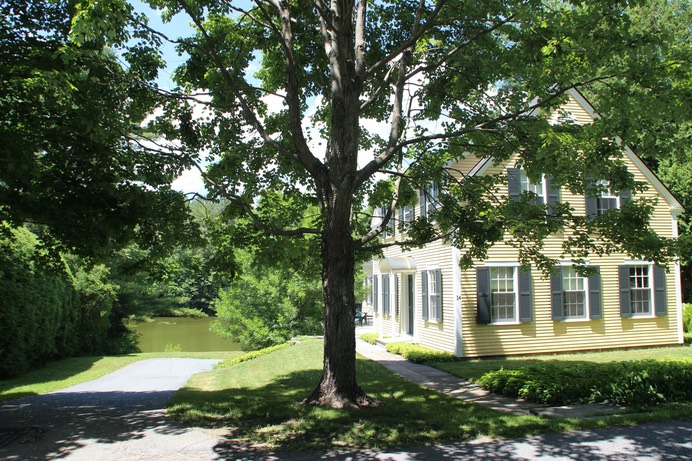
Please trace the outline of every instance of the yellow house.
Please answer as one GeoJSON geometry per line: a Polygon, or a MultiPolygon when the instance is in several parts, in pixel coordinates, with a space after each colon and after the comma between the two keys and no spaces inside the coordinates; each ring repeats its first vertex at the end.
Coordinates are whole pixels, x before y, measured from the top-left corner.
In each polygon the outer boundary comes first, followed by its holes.
{"type": "MultiPolygon", "coordinates": [[[[558,270],[546,277],[540,270],[522,271],[519,264],[517,249],[504,243],[494,244],[485,261],[477,261],[472,269],[462,270],[459,265],[460,251],[447,242],[435,241],[422,248],[403,252],[397,247],[386,248],[381,258],[374,259],[364,265],[371,293],[364,305],[373,312],[374,328],[381,336],[413,341],[427,347],[450,352],[461,357],[472,357],[683,344],[683,336],[679,263],[671,264],[667,270],[648,261],[631,260],[625,255],[591,255],[586,263],[596,271],[584,278],[566,261],[561,261],[558,270]]],[[[625,162],[637,181],[647,182],[650,188],[641,194],[658,199],[651,218],[651,226],[661,237],[677,237],[677,217],[683,210],[681,205],[631,149],[624,147],[625,162]]],[[[531,184],[511,160],[503,164],[495,164],[491,158],[480,159],[470,156],[459,161],[450,169],[474,175],[503,173],[509,179],[502,193],[510,197],[529,187],[547,204],[555,193],[544,177],[543,184],[531,184]]],[[[568,201],[578,214],[598,214],[631,198],[630,193],[604,194],[597,198],[584,198],[564,189],[559,191],[559,200],[568,201]]],[[[579,123],[588,123],[599,116],[578,91],[570,91],[570,99],[565,108],[579,123]]],[[[559,258],[563,236],[557,233],[544,242],[546,256],[559,258]]],[[[409,220],[419,213],[425,213],[430,205],[424,199],[418,206],[401,210],[400,219],[409,220]]],[[[398,237],[397,230],[383,239],[398,237]]],[[[432,188],[426,195],[435,197],[436,191],[432,188]]]]}

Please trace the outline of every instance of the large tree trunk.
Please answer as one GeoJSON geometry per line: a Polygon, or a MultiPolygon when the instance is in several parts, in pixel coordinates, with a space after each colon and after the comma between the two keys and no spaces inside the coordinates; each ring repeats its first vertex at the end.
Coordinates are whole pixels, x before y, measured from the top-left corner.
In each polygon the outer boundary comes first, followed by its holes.
{"type": "Polygon", "coordinates": [[[376,402],[365,394],[357,383],[356,378],[354,269],[355,259],[349,217],[351,197],[338,197],[334,199],[333,208],[322,239],[323,289],[325,306],[324,327],[324,355],[323,374],[319,384],[305,402],[334,408],[376,406],[376,402]],[[339,209],[345,206],[349,212],[345,213],[339,209]],[[340,203],[341,199],[350,203],[340,203]]]}

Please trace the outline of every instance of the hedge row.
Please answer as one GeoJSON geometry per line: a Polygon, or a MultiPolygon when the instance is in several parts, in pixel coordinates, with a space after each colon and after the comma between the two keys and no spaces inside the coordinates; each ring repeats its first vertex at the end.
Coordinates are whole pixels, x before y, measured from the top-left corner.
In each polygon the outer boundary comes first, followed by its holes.
{"type": "Polygon", "coordinates": [[[249,352],[223,361],[217,364],[215,368],[224,368],[232,366],[246,361],[251,360],[270,353],[283,349],[290,346],[294,345],[296,343],[292,341],[272,346],[262,349],[249,352]]]}
{"type": "Polygon", "coordinates": [[[676,359],[662,361],[650,360],[607,363],[580,363],[567,366],[547,363],[519,369],[499,370],[486,373],[477,382],[487,390],[505,395],[553,405],[564,405],[593,402],[605,402],[633,406],[642,406],[668,402],[692,402],[692,359],[676,359]]]}
{"type": "Polygon", "coordinates": [[[0,379],[15,376],[40,366],[50,360],[85,353],[101,353],[112,345],[108,342],[108,332],[111,326],[110,312],[115,295],[114,287],[103,283],[106,274],[104,268],[86,272],[80,270],[74,277],[65,262],[58,257],[48,255],[41,248],[35,235],[23,228],[12,229],[0,222],[3,227],[0,239],[0,358],[0,379]]]}
{"type": "Polygon", "coordinates": [[[388,352],[400,355],[413,362],[426,364],[436,362],[449,362],[459,360],[456,356],[450,353],[431,349],[416,344],[399,342],[394,342],[387,344],[386,348],[388,352]]]}

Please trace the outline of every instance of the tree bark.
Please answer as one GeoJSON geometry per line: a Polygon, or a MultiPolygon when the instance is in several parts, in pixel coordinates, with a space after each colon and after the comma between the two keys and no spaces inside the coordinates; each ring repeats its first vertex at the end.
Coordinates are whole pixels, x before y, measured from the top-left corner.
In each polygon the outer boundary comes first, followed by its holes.
{"type": "Polygon", "coordinates": [[[375,406],[379,404],[364,393],[357,383],[356,376],[354,268],[355,268],[354,243],[351,235],[349,219],[351,196],[346,197],[334,196],[333,205],[322,239],[323,289],[325,305],[324,328],[324,351],[323,374],[319,384],[313,392],[304,402],[334,408],[375,406]]]}

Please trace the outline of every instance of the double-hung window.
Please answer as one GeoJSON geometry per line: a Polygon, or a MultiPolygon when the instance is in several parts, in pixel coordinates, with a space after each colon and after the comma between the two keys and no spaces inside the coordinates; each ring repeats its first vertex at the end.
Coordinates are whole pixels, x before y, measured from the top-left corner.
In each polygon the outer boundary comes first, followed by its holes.
{"type": "Polygon", "coordinates": [[[618,193],[613,192],[610,187],[609,181],[605,180],[600,180],[593,183],[591,187],[587,187],[586,206],[586,215],[592,217],[597,216],[601,216],[609,210],[615,209],[619,209],[624,201],[631,199],[631,192],[627,190],[622,190],[618,193]]]}
{"type": "Polygon", "coordinates": [[[390,311],[390,274],[382,274],[382,309],[383,315],[389,315],[390,311]]]}
{"type": "Polygon", "coordinates": [[[437,183],[433,182],[424,189],[420,191],[420,208],[421,216],[425,217],[437,209],[439,197],[439,187],[437,183]]]}
{"type": "Polygon", "coordinates": [[[492,267],[490,270],[490,291],[491,319],[492,323],[517,322],[517,316],[516,301],[518,297],[516,290],[518,283],[516,279],[516,267],[492,267]]]}
{"type": "Polygon", "coordinates": [[[547,175],[542,175],[540,180],[534,182],[528,177],[523,169],[515,168],[507,168],[508,190],[508,194],[511,200],[516,201],[520,201],[523,194],[527,193],[531,193],[533,197],[531,203],[538,205],[542,205],[546,204],[551,205],[558,203],[560,199],[560,190],[552,184],[551,176],[547,175]]]}
{"type": "Polygon", "coordinates": [[[532,321],[532,309],[531,276],[530,271],[522,271],[517,263],[516,265],[495,265],[477,268],[477,322],[483,324],[509,324],[532,321]]]}
{"type": "Polygon", "coordinates": [[[421,271],[422,305],[422,316],[424,320],[433,320],[437,322],[441,322],[443,318],[442,293],[442,277],[440,269],[421,271]]]}
{"type": "Polygon", "coordinates": [[[601,292],[600,271],[597,266],[591,266],[587,275],[583,275],[574,267],[570,265],[557,267],[551,275],[551,293],[552,315],[553,320],[590,320],[600,319],[602,315],[601,308],[601,292]]]}
{"type": "MultiPolygon", "coordinates": [[[[384,239],[394,236],[394,230],[393,217],[391,217],[384,229],[381,235],[384,239]]],[[[381,207],[379,211],[381,219],[384,220],[386,216],[389,209],[386,207],[381,207]]]]}
{"type": "Polygon", "coordinates": [[[622,317],[649,317],[666,315],[666,295],[665,270],[661,267],[646,263],[638,263],[619,267],[620,303],[622,317]]]}

